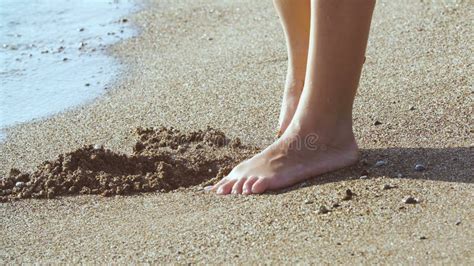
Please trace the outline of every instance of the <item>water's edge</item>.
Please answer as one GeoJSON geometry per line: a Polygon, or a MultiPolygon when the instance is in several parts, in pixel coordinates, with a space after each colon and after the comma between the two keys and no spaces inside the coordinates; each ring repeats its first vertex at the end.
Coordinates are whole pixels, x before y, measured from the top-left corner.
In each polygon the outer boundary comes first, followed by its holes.
{"type": "Polygon", "coordinates": [[[106,94],[107,89],[120,82],[119,75],[125,70],[116,56],[108,52],[108,48],[138,34],[139,29],[128,21],[128,17],[142,9],[143,5],[134,0],[95,3],[93,7],[85,1],[69,1],[61,7],[54,6],[45,0],[41,0],[31,3],[27,1],[5,0],[0,5],[0,44],[2,67],[0,71],[0,129],[0,143],[8,140],[8,131],[23,124],[39,122],[60,114],[71,111],[89,104],[106,94]]]}

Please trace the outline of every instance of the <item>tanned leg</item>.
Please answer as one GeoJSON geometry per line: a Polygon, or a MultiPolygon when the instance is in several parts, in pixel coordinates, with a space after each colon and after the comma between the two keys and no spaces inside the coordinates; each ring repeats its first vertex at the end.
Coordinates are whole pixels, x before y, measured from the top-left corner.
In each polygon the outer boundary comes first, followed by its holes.
{"type": "Polygon", "coordinates": [[[279,129],[277,134],[278,138],[282,135],[290,123],[296,110],[304,84],[306,69],[308,52],[310,28],[310,0],[274,0],[274,4],[280,19],[285,35],[288,54],[288,68],[279,119],[279,129]]]}

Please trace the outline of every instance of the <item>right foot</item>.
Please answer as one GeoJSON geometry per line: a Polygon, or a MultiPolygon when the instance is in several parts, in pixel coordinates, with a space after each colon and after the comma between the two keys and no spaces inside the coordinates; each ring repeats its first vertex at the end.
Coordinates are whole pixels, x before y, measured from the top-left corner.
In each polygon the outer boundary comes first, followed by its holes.
{"type": "Polygon", "coordinates": [[[287,82],[284,92],[282,102],[279,118],[279,129],[277,134],[278,139],[285,132],[291,122],[297,108],[304,84],[303,80],[299,81],[295,81],[287,82]]]}
{"type": "Polygon", "coordinates": [[[274,190],[287,187],[304,180],[313,177],[351,165],[357,162],[358,156],[357,144],[351,131],[337,130],[324,132],[324,130],[315,130],[311,132],[304,132],[295,130],[290,126],[285,134],[271,145],[261,152],[248,160],[242,162],[232,170],[230,174],[228,175],[210,189],[221,195],[230,194],[259,194],[269,190],[274,190]]]}

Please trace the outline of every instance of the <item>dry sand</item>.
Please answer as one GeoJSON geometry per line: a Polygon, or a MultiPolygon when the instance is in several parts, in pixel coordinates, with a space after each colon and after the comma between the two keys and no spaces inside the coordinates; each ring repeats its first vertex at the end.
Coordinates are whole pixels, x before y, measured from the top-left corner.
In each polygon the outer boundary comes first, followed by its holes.
{"type": "MultiPolygon", "coordinates": [[[[364,161],[354,167],[319,177],[285,191],[250,197],[221,197],[205,193],[194,187],[169,193],[152,193],[123,197],[77,196],[48,200],[29,199],[0,205],[0,263],[33,262],[130,262],[281,263],[298,262],[335,263],[474,264],[474,202],[472,101],[473,5],[470,1],[385,1],[377,3],[364,72],[355,104],[354,125],[364,161]],[[412,196],[422,201],[417,204],[404,204],[402,198],[412,196]],[[343,201],[342,197],[348,188],[356,194],[351,200],[343,201]],[[426,165],[426,171],[413,171],[416,163],[426,165]],[[323,204],[331,211],[323,215],[318,211],[323,204]],[[388,163],[379,167],[372,166],[380,159],[388,163]],[[368,179],[359,179],[364,170],[368,170],[368,179]],[[387,184],[397,188],[382,189],[387,184]]],[[[12,166],[28,172],[43,161],[89,144],[99,144],[118,152],[130,153],[135,140],[131,133],[137,126],[172,126],[189,132],[209,126],[221,129],[231,137],[239,137],[246,143],[262,147],[273,139],[286,67],[286,57],[283,35],[270,1],[157,0],[151,2],[146,10],[129,19],[143,30],[140,35],[111,48],[111,53],[121,59],[129,68],[108,94],[92,103],[47,119],[20,125],[8,130],[8,140],[0,146],[1,174],[5,175],[12,166]]]]}

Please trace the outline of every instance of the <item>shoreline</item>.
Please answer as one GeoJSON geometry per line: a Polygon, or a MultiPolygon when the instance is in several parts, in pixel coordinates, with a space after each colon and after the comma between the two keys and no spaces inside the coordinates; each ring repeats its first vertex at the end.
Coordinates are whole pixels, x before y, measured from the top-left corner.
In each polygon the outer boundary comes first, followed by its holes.
{"type": "Polygon", "coordinates": [[[134,29],[128,26],[126,16],[136,11],[139,5],[128,1],[119,3],[106,2],[100,3],[93,7],[81,2],[60,6],[41,1],[26,8],[28,4],[24,1],[15,2],[7,1],[4,5],[5,23],[0,28],[8,33],[1,39],[3,52],[1,58],[7,63],[1,75],[3,87],[0,91],[3,95],[0,110],[3,116],[0,122],[0,129],[2,133],[13,126],[24,123],[37,122],[59,113],[67,112],[82,105],[86,105],[105,93],[107,87],[114,83],[121,69],[117,59],[107,54],[107,47],[124,39],[132,37],[135,33],[134,29]],[[27,21],[24,18],[34,14],[33,10],[37,10],[37,14],[27,21]],[[107,12],[107,16],[97,16],[103,12],[107,12]],[[43,34],[36,34],[40,28],[43,34]],[[59,29],[55,26],[64,23],[59,29]]]}
{"type": "MultiPolygon", "coordinates": [[[[470,13],[467,4],[439,6],[405,0],[395,2],[386,0],[377,3],[366,62],[354,109],[354,128],[369,172],[367,180],[361,179],[359,166],[324,175],[283,191],[252,197],[217,197],[198,190],[184,189],[168,193],[148,193],[137,196],[104,198],[93,196],[64,197],[57,200],[27,200],[0,205],[0,234],[5,236],[1,243],[4,249],[0,262],[90,262],[247,263],[290,263],[315,261],[340,264],[349,263],[468,263],[473,261],[474,217],[472,191],[474,187],[469,105],[470,87],[468,50],[473,50],[472,40],[467,40],[470,13]],[[316,211],[322,205],[331,206],[348,187],[358,195],[323,216],[316,211]],[[420,204],[408,205],[401,202],[406,195],[422,199],[420,204]],[[415,172],[412,167],[419,162],[427,165],[427,171],[415,172]],[[380,159],[388,163],[380,168],[374,166],[380,159]],[[397,188],[385,190],[387,184],[397,188]]],[[[157,0],[149,2],[149,7],[129,17],[131,23],[138,25],[139,35],[113,45],[107,50],[127,67],[120,82],[92,103],[41,121],[19,125],[9,130],[9,139],[0,145],[0,175],[5,175],[11,166],[27,172],[43,161],[89,144],[98,144],[117,152],[130,153],[135,141],[130,132],[138,127],[172,126],[187,133],[210,126],[221,130],[231,138],[240,137],[243,143],[260,147],[273,140],[286,68],[286,50],[282,31],[270,1],[157,0]]]]}

